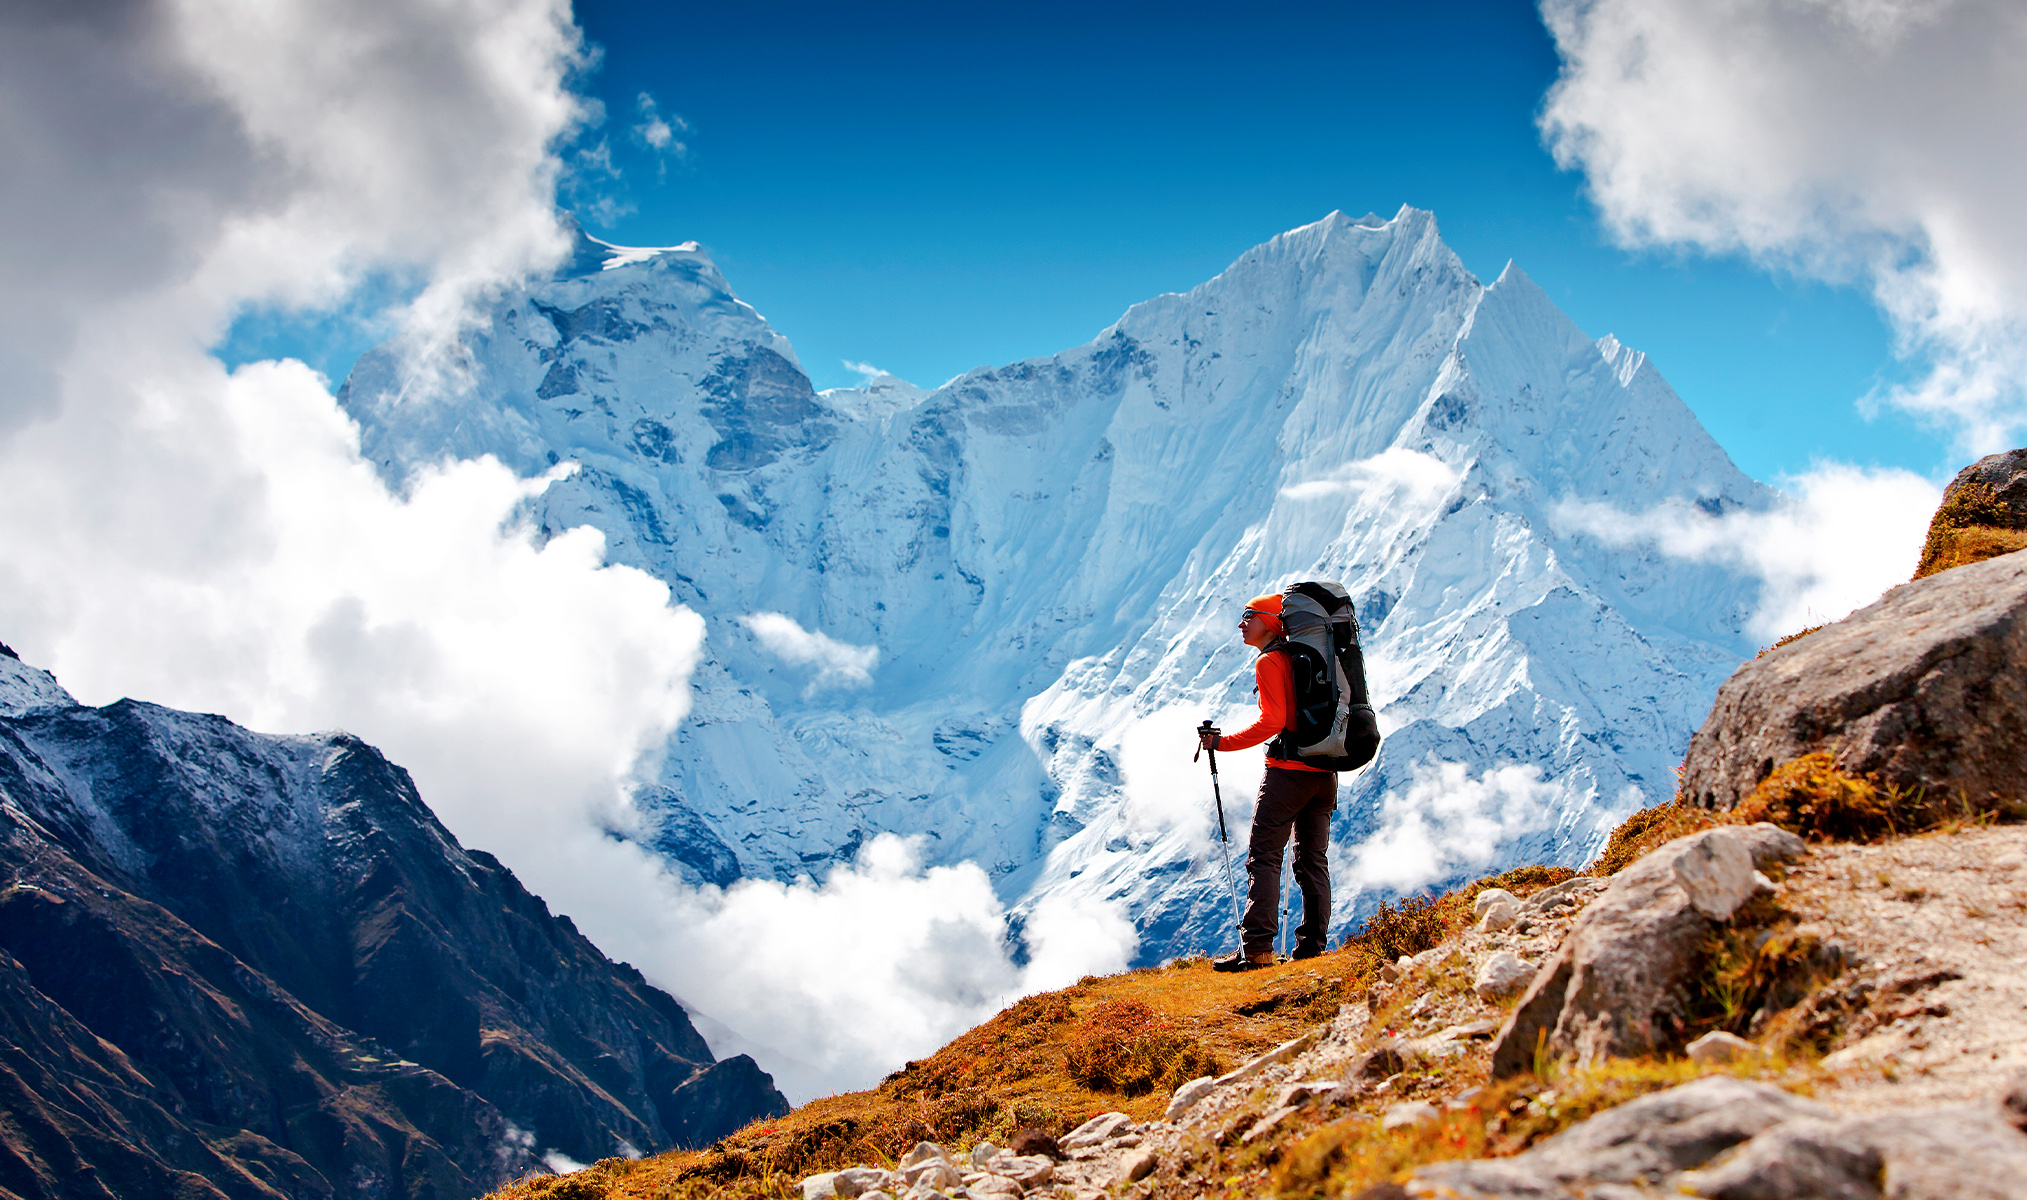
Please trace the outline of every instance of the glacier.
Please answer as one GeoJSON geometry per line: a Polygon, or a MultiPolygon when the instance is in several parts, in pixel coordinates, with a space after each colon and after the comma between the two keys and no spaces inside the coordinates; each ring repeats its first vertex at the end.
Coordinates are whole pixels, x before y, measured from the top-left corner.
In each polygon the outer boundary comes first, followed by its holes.
{"type": "MultiPolygon", "coordinates": [[[[1582,863],[1627,813],[1673,794],[1673,770],[1720,683],[1753,648],[1745,631],[1763,584],[1749,573],[1604,541],[1558,518],[1571,502],[1630,512],[1673,500],[1716,514],[1771,506],[1776,494],[1739,471],[1640,352],[1581,332],[1516,265],[1484,285],[1442,241],[1432,214],[1406,207],[1391,219],[1335,214],[1262,243],[1202,286],[1139,303],[1086,345],[922,387],[885,375],[857,388],[814,391],[789,342],[743,301],[700,247],[618,248],[584,234],[554,276],[502,296],[456,349],[454,388],[433,387],[393,343],[363,355],[339,393],[368,457],[395,486],[442,458],[493,455],[527,477],[575,464],[532,503],[528,519],[542,535],[588,524],[605,534],[610,559],[651,572],[709,625],[691,711],[635,791],[644,841],[696,886],[822,875],[885,832],[918,840],[926,863],[979,863],[1017,916],[1048,898],[1124,912],[1139,932],[1142,963],[1232,944],[1232,906],[1204,764],[1191,762],[1197,720],[1250,720],[1251,659],[1234,626],[1244,599],[1302,577],[1342,579],[1354,596],[1386,742],[1373,765],[1343,779],[1332,833],[1337,935],[1387,899],[1523,862],[1582,863]]],[[[1236,860],[1260,767],[1256,751],[1220,762],[1236,860]]]]}

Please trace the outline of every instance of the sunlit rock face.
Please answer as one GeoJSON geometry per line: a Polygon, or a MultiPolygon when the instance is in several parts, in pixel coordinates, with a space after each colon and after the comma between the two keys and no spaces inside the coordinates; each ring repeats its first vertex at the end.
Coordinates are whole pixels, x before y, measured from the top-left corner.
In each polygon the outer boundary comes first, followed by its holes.
{"type": "MultiPolygon", "coordinates": [[[[1383,897],[1523,861],[1580,862],[1628,810],[1666,798],[1689,735],[1748,646],[1741,631],[1759,586],[1748,577],[1598,540],[1558,516],[1684,501],[1714,513],[1768,505],[1771,493],[1739,472],[1639,352],[1580,332],[1517,267],[1482,285],[1441,241],[1431,214],[1405,208],[1392,220],[1334,215],[1261,244],[1200,288],[1140,303],[1087,345],[922,388],[883,376],[858,389],[813,392],[792,351],[695,247],[624,251],[586,238],[560,277],[504,298],[466,345],[459,388],[423,396],[390,348],[364,357],[343,391],[368,455],[394,480],[447,455],[494,454],[528,475],[575,462],[530,515],[547,532],[588,523],[605,532],[613,559],[649,570],[710,621],[695,707],[639,801],[660,824],[647,839],[696,882],[820,873],[883,830],[924,837],[930,862],[978,861],[1020,907],[1047,895],[1124,906],[1141,930],[1144,961],[1228,942],[1231,917],[1204,768],[1190,763],[1195,721],[1250,709],[1251,658],[1233,627],[1244,598],[1304,576],[1343,579],[1355,596],[1387,742],[1374,766],[1344,781],[1334,831],[1340,931],[1383,897]]],[[[1224,762],[1227,815],[1242,838],[1258,751],[1224,762]]]]}

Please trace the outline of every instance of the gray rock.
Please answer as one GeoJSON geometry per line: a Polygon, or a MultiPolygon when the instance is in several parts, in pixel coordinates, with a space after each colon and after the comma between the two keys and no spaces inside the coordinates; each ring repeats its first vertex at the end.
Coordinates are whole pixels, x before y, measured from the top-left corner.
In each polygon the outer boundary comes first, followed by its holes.
{"type": "Polygon", "coordinates": [[[1511,1159],[1435,1163],[1415,1170],[1413,1192],[1506,1198],[1566,1196],[1571,1185],[1650,1183],[1710,1161],[1716,1155],[1786,1121],[1805,1118],[1828,1119],[1829,1109],[1769,1085],[1713,1076],[1635,1100],[1595,1116],[1511,1159]]]}
{"type": "Polygon", "coordinates": [[[1694,1062],[1707,1064],[1731,1062],[1742,1056],[1755,1053],[1757,1048],[1753,1043],[1728,1032],[1719,1030],[1709,1033],[1690,1043],[1685,1050],[1686,1056],[1694,1062]]]}
{"type": "Polygon", "coordinates": [[[1215,1077],[1206,1076],[1191,1080],[1177,1088],[1164,1114],[1163,1120],[1173,1123],[1214,1089],[1217,1081],[1215,1077]]]}
{"type": "Polygon", "coordinates": [[[943,1158],[932,1158],[901,1169],[899,1173],[911,1191],[928,1188],[944,1191],[958,1187],[962,1184],[961,1174],[953,1164],[943,1158]]]}
{"type": "Polygon", "coordinates": [[[895,1187],[897,1178],[893,1173],[877,1168],[861,1166],[849,1168],[833,1173],[833,1187],[835,1196],[847,1198],[863,1196],[873,1192],[895,1187]]]}
{"type": "Polygon", "coordinates": [[[2027,673],[2018,670],[2027,650],[2027,555],[2013,553],[1902,585],[1851,616],[1745,664],[1722,686],[1708,718],[1692,739],[1684,765],[1683,791],[1694,803],[1721,808],[1735,807],[1777,766],[1812,752],[1828,751],[1845,772],[1875,773],[1886,783],[1939,795],[1966,794],[1974,804],[2021,799],[2027,768],[2027,673]]]}
{"type": "Polygon", "coordinates": [[[1585,901],[1609,886],[1608,881],[1590,876],[1575,876],[1560,883],[1544,889],[1527,899],[1522,906],[1524,912],[1544,912],[1585,901]]]}
{"type": "Polygon", "coordinates": [[[940,1145],[932,1142],[920,1141],[899,1161],[898,1168],[903,1171],[918,1164],[932,1160],[950,1161],[949,1153],[940,1145]]]}
{"type": "Polygon", "coordinates": [[[1480,891],[1474,898],[1473,921],[1482,920],[1487,910],[1496,904],[1503,902],[1511,904],[1518,908],[1520,899],[1508,890],[1500,888],[1488,888],[1480,891]]]}
{"type": "Polygon", "coordinates": [[[1380,1120],[1381,1128],[1387,1130],[1418,1127],[1440,1118],[1440,1112],[1434,1105],[1421,1101],[1405,1101],[1389,1106],[1383,1113],[1380,1120]]]}
{"type": "Polygon", "coordinates": [[[1799,1120],[1787,1122],[1752,1139],[1741,1151],[1710,1170],[1689,1172],[1681,1177],[1681,1189],[1709,1200],[1879,1200],[1880,1192],[1876,1184],[1883,1170],[1879,1151],[1852,1136],[1848,1122],[1799,1120]]]}
{"type": "Polygon", "coordinates": [[[1519,909],[1512,901],[1500,900],[1486,907],[1476,925],[1476,929],[1481,932],[1499,932],[1512,927],[1519,920],[1519,909]]]}
{"type": "Polygon", "coordinates": [[[980,1141],[974,1147],[968,1157],[974,1166],[981,1169],[985,1168],[999,1152],[999,1148],[988,1141],[980,1141]]]}
{"type": "Polygon", "coordinates": [[[1159,1166],[1159,1157],[1153,1149],[1143,1148],[1128,1154],[1121,1164],[1119,1174],[1120,1179],[1128,1183],[1137,1182],[1152,1173],[1159,1166]]]}
{"type": "Polygon", "coordinates": [[[1092,1118],[1079,1126],[1060,1140],[1063,1150],[1073,1150],[1097,1145],[1134,1127],[1130,1115],[1120,1112],[1108,1112],[1092,1118]]]}
{"type": "Polygon", "coordinates": [[[1023,1195],[1024,1189],[1018,1181],[1003,1175],[989,1173],[966,1184],[966,1189],[975,1197],[987,1197],[994,1196],[1017,1197],[1023,1195]]]}
{"type": "Polygon", "coordinates": [[[1022,1156],[1003,1154],[992,1163],[991,1172],[1016,1180],[1025,1188],[1031,1188],[1051,1181],[1054,1176],[1054,1160],[1040,1155],[1022,1156]]]}
{"type": "Polygon", "coordinates": [[[1699,943],[1763,883],[1759,869],[1806,853],[1802,840],[1772,825],[1710,829],[1668,842],[1619,873],[1604,893],[1587,907],[1553,956],[1540,969],[1493,1044],[1492,1076],[1502,1078],[1533,1069],[1538,1044],[1555,1057],[1591,1062],[1606,1057],[1656,1053],[1679,1044],[1686,1017],[1685,985],[1699,943]]]}
{"type": "Polygon", "coordinates": [[[1473,989],[1480,998],[1489,1002],[1505,998],[1522,990],[1534,976],[1535,969],[1517,955],[1502,950],[1488,957],[1478,971],[1473,989]]]}
{"type": "Polygon", "coordinates": [[[830,1200],[837,1195],[835,1183],[838,1172],[824,1172],[803,1179],[800,1186],[804,1200],[830,1200]]]}

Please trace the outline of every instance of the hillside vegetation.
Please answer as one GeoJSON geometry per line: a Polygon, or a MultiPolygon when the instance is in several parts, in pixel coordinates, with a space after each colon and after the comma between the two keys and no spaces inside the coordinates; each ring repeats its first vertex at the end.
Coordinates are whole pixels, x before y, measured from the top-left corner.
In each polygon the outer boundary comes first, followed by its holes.
{"type": "MultiPolygon", "coordinates": [[[[1779,1029],[1767,1053],[1727,1065],[1665,1056],[1613,1062],[1583,1071],[1543,1063],[1535,1074],[1494,1084],[1488,1077],[1485,1031],[1462,1022],[1511,1010],[1513,999],[1487,1004],[1474,995],[1465,956],[1433,952],[1471,929],[1474,895],[1495,886],[1525,898],[1572,877],[1568,868],[1525,867],[1431,898],[1412,898],[1381,908],[1361,933],[1319,958],[1241,974],[1217,974],[1201,957],[1101,978],[1022,999],[925,1059],[911,1062],[872,1089],[816,1100],[779,1119],[755,1123],[710,1147],[642,1160],[609,1159],[572,1175],[529,1178],[497,1194],[500,1200],[589,1200],[594,1197],[798,1197],[802,1177],[855,1164],[891,1165],[920,1140],[960,1150],[1032,1127],[1058,1137],[1095,1115],[1117,1110],[1140,1122],[1157,1120],[1180,1082],[1221,1072],[1327,1022],[1365,1047],[1446,1021],[1467,1032],[1455,1057],[1416,1065],[1333,1121],[1306,1114],[1248,1145],[1239,1139],[1269,1100],[1217,1117],[1222,1127],[1198,1132],[1186,1155],[1137,1187],[1145,1194],[1336,1196],[1399,1177],[1418,1163],[1517,1153],[1596,1111],[1710,1072],[1752,1075],[1807,1089],[1824,1046],[1820,1028],[1779,1029]],[[1378,1110],[1405,1096],[1440,1105],[1440,1119],[1409,1128],[1381,1129],[1378,1110]],[[1424,960],[1405,970],[1394,963],[1418,953],[1424,960]]],[[[1704,828],[1766,819],[1814,840],[1869,840],[1977,825],[1989,819],[1893,793],[1817,760],[1788,764],[1740,809],[1720,814],[1673,802],[1636,813],[1616,831],[1590,874],[1611,875],[1662,843],[1704,828]]],[[[1807,942],[1777,905],[1763,904],[1746,926],[1708,945],[1709,984],[1698,1001],[1699,1028],[1749,1032],[1756,1009],[1794,1005],[1813,985],[1807,942]]]]}

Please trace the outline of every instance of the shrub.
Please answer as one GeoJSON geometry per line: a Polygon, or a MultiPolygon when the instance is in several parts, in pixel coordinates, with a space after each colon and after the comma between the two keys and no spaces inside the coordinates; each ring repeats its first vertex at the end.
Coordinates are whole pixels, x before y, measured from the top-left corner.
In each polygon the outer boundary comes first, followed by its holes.
{"type": "Polygon", "coordinates": [[[1719,824],[1720,820],[1710,812],[1685,803],[1679,795],[1674,800],[1635,812],[1613,832],[1604,851],[1588,869],[1591,875],[1603,877],[1615,874],[1649,851],[1668,841],[1719,824]]]}
{"type": "Polygon", "coordinates": [[[1958,566],[1966,565],[2027,547],[2027,531],[2021,528],[2024,519],[2002,503],[1989,485],[1974,480],[1957,489],[1939,507],[1931,522],[1913,579],[1918,579],[1958,566]]]}
{"type": "Polygon", "coordinates": [[[1117,1000],[1098,1004],[1085,1018],[1067,1047],[1065,1065],[1070,1078],[1092,1089],[1138,1095],[1162,1087],[1172,1087],[1197,1076],[1214,1073],[1218,1065],[1209,1052],[1194,1037],[1155,1014],[1149,1006],[1137,1000],[1117,1000]]]}
{"type": "Polygon", "coordinates": [[[1875,777],[1849,775],[1838,768],[1829,752],[1817,752],[1785,763],[1769,774],[1735,810],[1736,819],[1746,823],[1767,821],[1813,840],[1869,840],[1930,826],[1943,816],[1918,795],[1880,784],[1875,777]]]}

